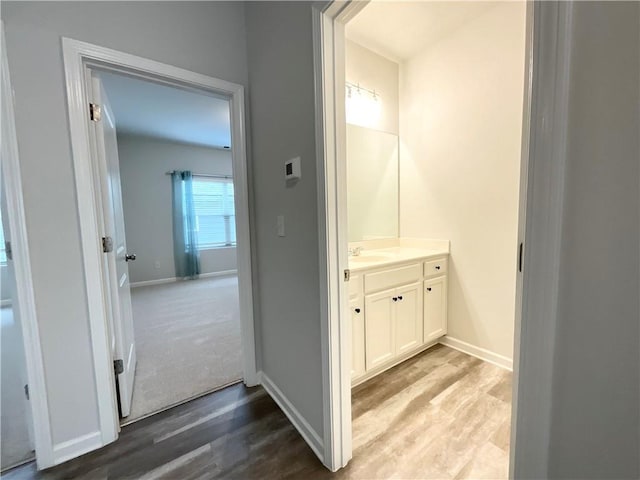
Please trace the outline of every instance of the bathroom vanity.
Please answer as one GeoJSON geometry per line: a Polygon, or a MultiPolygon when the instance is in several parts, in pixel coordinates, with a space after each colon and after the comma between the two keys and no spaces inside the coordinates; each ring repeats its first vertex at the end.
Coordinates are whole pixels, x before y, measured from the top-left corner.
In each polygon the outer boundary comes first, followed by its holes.
{"type": "Polygon", "coordinates": [[[448,248],[416,248],[395,247],[365,251],[358,255],[349,257],[349,303],[352,326],[352,386],[361,383],[437,343],[438,339],[447,333],[447,282],[448,248]]]}

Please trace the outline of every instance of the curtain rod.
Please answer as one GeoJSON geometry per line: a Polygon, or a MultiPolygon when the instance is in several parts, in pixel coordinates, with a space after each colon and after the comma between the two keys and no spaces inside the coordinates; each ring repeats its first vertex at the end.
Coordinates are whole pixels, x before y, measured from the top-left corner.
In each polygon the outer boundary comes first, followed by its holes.
{"type": "MultiPolygon", "coordinates": [[[[231,179],[234,177],[231,175],[209,174],[206,174],[194,173],[192,171],[192,175],[198,177],[205,177],[220,178],[231,179]]],[[[164,174],[168,175],[172,175],[175,171],[176,170],[172,171],[169,171],[164,174]]]]}

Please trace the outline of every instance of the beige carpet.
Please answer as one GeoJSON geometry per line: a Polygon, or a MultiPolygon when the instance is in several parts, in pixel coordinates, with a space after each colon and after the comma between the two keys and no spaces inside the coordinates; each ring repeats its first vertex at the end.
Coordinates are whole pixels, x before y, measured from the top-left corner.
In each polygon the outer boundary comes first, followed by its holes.
{"type": "Polygon", "coordinates": [[[131,413],[125,422],[144,416],[242,378],[241,341],[239,315],[238,285],[236,276],[227,276],[202,279],[152,286],[132,288],[132,299],[137,357],[137,364],[131,413]]]}

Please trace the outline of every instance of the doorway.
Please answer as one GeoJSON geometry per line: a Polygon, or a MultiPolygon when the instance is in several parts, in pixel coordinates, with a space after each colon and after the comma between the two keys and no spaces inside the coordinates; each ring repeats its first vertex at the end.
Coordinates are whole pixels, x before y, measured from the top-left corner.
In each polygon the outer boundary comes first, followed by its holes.
{"type": "MultiPolygon", "coordinates": [[[[354,298],[353,287],[343,281],[353,277],[347,254],[348,234],[347,210],[337,206],[346,205],[348,173],[345,158],[349,141],[344,122],[346,116],[344,98],[348,103],[350,90],[370,96],[373,102],[381,98],[381,91],[348,78],[345,71],[346,26],[372,3],[361,5],[332,5],[317,14],[315,26],[320,45],[316,44],[316,66],[322,65],[322,70],[318,70],[318,77],[323,86],[318,102],[319,116],[318,140],[324,145],[319,166],[323,174],[320,188],[324,190],[326,202],[325,210],[326,232],[321,232],[321,242],[327,246],[326,271],[328,332],[325,350],[328,359],[325,372],[329,379],[325,385],[331,393],[325,402],[326,428],[329,432],[326,443],[329,468],[340,468],[348,463],[359,439],[352,437],[351,373],[355,368],[344,364],[346,359],[352,359],[352,333],[346,331],[354,321],[344,321],[351,315],[349,302],[354,298]]],[[[522,247],[524,238],[524,213],[527,209],[527,177],[529,170],[529,124],[533,50],[532,34],[533,10],[529,4],[526,9],[526,28],[522,28],[522,74],[519,78],[521,93],[515,100],[514,108],[524,109],[523,115],[516,119],[522,137],[518,136],[514,157],[521,173],[514,178],[511,187],[517,191],[520,184],[520,193],[508,207],[518,216],[512,227],[513,243],[508,247],[513,250],[512,288],[511,329],[515,328],[515,351],[513,355],[515,365],[514,392],[518,382],[519,328],[522,292],[521,264],[526,256],[522,247]]],[[[479,348],[474,349],[464,342],[447,342],[446,336],[442,342],[458,350],[466,349],[471,356],[485,356],[487,361],[507,366],[505,355],[491,355],[479,348]]],[[[383,292],[389,299],[389,313],[381,317],[396,318],[398,309],[390,302],[403,298],[399,288],[394,282],[394,292],[383,292]]],[[[415,272],[417,281],[424,280],[426,291],[434,291],[433,285],[427,283],[432,275],[427,275],[430,262],[424,262],[424,268],[415,272]]],[[[379,245],[380,249],[420,246],[412,238],[403,243],[401,237],[398,242],[379,245]]],[[[408,128],[433,127],[424,117],[408,124],[408,128]]],[[[450,257],[447,262],[434,264],[440,267],[439,274],[457,266],[450,257]]],[[[364,118],[369,121],[378,118],[379,113],[372,107],[364,118]]],[[[400,137],[400,157],[408,157],[406,147],[400,137]]],[[[400,223],[414,215],[419,212],[400,213],[400,223]]],[[[420,171],[416,170],[407,181],[412,182],[420,177],[420,171]]],[[[419,247],[429,249],[440,248],[433,242],[419,247]]],[[[421,82],[415,81],[410,87],[419,88],[421,82]]],[[[393,17],[387,14],[385,22],[389,24],[393,17]]],[[[512,448],[504,453],[507,458],[513,452],[512,448]]],[[[441,253],[450,254],[455,246],[451,244],[451,249],[441,253]]],[[[393,346],[389,345],[388,351],[393,355],[393,346]]],[[[435,95],[431,100],[437,104],[438,99],[435,95]]],[[[377,53],[384,49],[382,42],[377,53]]],[[[432,236],[435,241],[444,237],[432,236]]],[[[459,240],[454,248],[460,249],[459,240]]],[[[446,291],[446,286],[436,291],[446,291]]],[[[443,310],[437,309],[440,317],[443,310]]],[[[383,258],[381,253],[376,260],[383,258]]]]}
{"type": "Polygon", "coordinates": [[[92,313],[91,320],[100,404],[101,432],[104,445],[116,439],[120,424],[143,417],[243,379],[246,385],[256,385],[246,162],[244,143],[243,87],[105,48],[63,39],[74,159],[76,172],[87,287],[92,313]],[[213,120],[223,127],[207,130],[213,120]],[[92,237],[100,240],[97,251],[92,237]]]}
{"type": "Polygon", "coordinates": [[[114,357],[122,371],[117,374],[119,409],[122,422],[128,423],[241,380],[242,376],[242,349],[240,328],[230,115],[229,100],[108,72],[91,69],[94,96],[99,91],[100,119],[94,122],[99,154],[104,152],[103,171],[108,179],[103,189],[105,229],[114,233],[111,240],[115,265],[108,260],[105,264],[113,290],[118,290],[118,304],[112,300],[114,357]]]}

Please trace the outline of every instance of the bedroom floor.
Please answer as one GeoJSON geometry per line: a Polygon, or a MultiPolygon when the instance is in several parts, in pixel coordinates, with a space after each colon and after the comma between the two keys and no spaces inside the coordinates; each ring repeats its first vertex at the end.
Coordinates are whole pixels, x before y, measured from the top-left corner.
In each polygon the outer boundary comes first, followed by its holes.
{"type": "Polygon", "coordinates": [[[237,276],[224,276],[133,288],[132,301],[137,361],[131,414],[123,422],[129,422],[191,398],[240,380],[242,376],[241,342],[237,276]]]}

